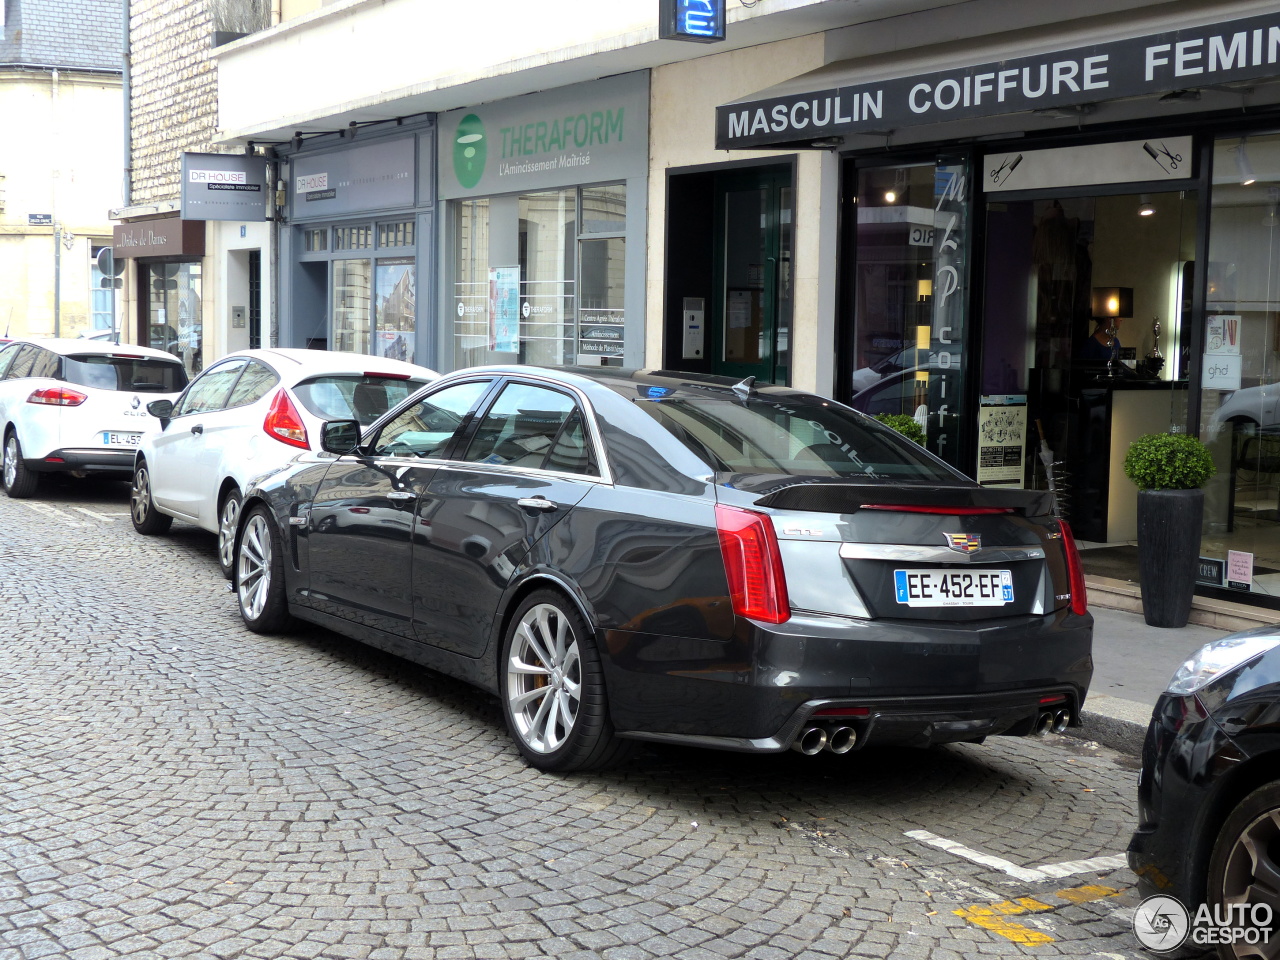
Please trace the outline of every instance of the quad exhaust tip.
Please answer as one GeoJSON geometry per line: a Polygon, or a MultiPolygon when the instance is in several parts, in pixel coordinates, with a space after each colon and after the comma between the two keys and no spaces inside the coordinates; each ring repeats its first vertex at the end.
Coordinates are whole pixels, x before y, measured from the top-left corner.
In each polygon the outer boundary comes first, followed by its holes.
{"type": "Polygon", "coordinates": [[[803,730],[792,745],[792,749],[807,756],[812,756],[821,752],[828,742],[828,736],[826,731],[820,727],[813,726],[803,730]]]}
{"type": "Polygon", "coordinates": [[[1039,736],[1050,732],[1057,734],[1063,734],[1068,726],[1070,718],[1068,711],[1064,710],[1059,710],[1055,712],[1044,712],[1039,715],[1035,730],[1039,736]]]}
{"type": "Polygon", "coordinates": [[[848,753],[856,745],[858,737],[856,729],[846,726],[835,727],[828,737],[826,743],[826,749],[832,753],[840,755],[848,753]]]}

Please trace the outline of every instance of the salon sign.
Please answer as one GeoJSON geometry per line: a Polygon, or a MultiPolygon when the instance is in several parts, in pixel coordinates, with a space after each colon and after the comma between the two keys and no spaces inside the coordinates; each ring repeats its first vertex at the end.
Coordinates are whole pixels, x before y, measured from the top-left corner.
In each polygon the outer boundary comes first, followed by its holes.
{"type": "Polygon", "coordinates": [[[719,105],[716,118],[716,147],[735,149],[855,133],[881,133],[906,126],[1074,106],[1280,75],[1280,10],[1259,16],[957,68],[719,105]]]}

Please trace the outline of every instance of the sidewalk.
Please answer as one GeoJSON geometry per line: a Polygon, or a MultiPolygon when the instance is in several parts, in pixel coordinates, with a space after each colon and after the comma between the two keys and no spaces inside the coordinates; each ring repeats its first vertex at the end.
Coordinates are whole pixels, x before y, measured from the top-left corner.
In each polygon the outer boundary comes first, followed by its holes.
{"type": "Polygon", "coordinates": [[[1280,612],[1199,597],[1193,603],[1191,623],[1180,629],[1150,627],[1143,620],[1139,591],[1135,583],[1096,577],[1087,577],[1089,608],[1095,619],[1093,680],[1083,713],[1084,729],[1075,733],[1122,751],[1139,753],[1153,706],[1174,671],[1203,644],[1233,632],[1280,621],[1280,612]]]}

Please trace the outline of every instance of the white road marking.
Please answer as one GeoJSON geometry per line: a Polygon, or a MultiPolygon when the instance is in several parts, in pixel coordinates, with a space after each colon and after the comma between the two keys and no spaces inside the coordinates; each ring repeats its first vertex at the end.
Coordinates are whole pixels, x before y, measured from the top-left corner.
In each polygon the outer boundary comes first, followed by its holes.
{"type": "Polygon", "coordinates": [[[47,504],[39,503],[26,503],[25,506],[37,513],[65,524],[72,527],[79,527],[83,525],[82,522],[77,521],[69,514],[47,504]]]}
{"type": "Polygon", "coordinates": [[[1024,867],[997,856],[982,853],[955,841],[943,838],[923,829],[904,832],[906,836],[970,861],[999,870],[1016,879],[1028,882],[1035,882],[1050,879],[1058,879],[1086,872],[1116,869],[1126,866],[1128,862],[1124,856],[1104,856],[1030,867],[1024,867]]]}
{"type": "Polygon", "coordinates": [[[127,512],[107,513],[102,513],[82,507],[77,507],[73,509],[92,517],[103,520],[110,521],[117,518],[130,516],[127,512]]]}

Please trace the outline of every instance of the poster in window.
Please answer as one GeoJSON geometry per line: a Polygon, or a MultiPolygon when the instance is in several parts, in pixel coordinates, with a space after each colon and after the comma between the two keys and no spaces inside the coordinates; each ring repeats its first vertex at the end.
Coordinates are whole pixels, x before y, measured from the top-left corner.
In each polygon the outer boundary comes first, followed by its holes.
{"type": "Polygon", "coordinates": [[[497,352],[519,352],[519,290],[520,266],[502,267],[491,267],[489,271],[489,295],[490,349],[497,352]]]}
{"type": "Polygon", "coordinates": [[[414,363],[414,333],[416,314],[416,267],[413,257],[379,259],[376,263],[375,286],[376,355],[414,363]]]}
{"type": "Polygon", "coordinates": [[[979,437],[976,479],[985,486],[1000,486],[1021,487],[1023,483],[1027,425],[1027,401],[1025,395],[994,395],[981,397],[978,428],[979,437]]]}

